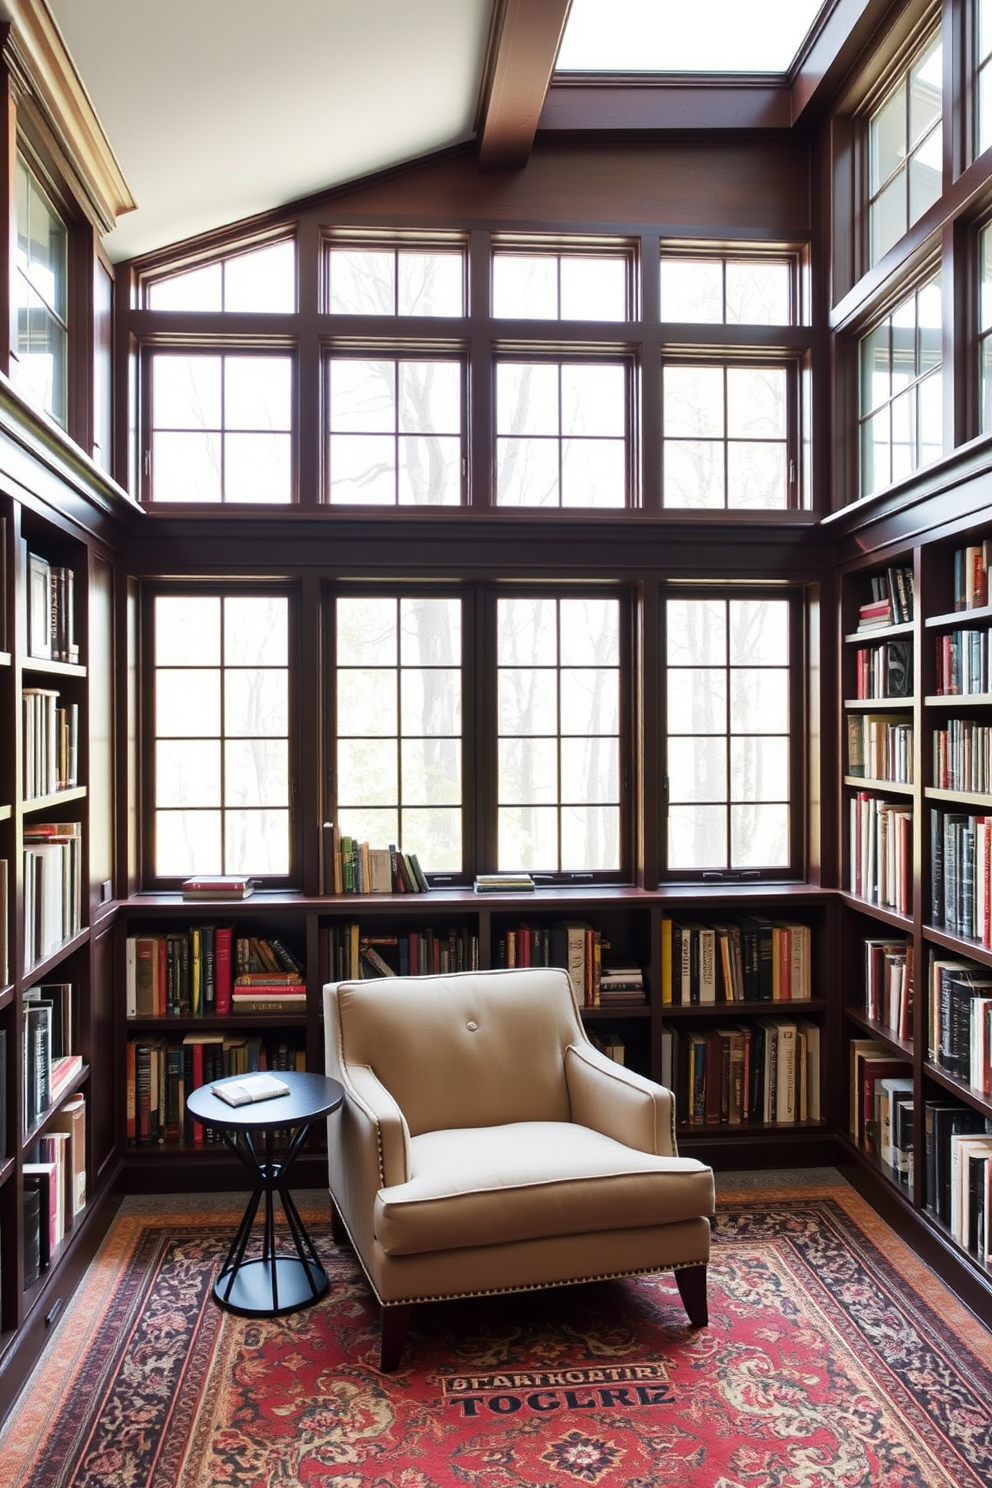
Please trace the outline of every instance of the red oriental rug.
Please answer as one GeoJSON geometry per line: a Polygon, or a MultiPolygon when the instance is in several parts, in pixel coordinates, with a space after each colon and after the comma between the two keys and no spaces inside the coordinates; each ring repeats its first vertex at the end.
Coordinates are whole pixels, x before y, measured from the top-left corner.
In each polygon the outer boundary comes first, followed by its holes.
{"type": "Polygon", "coordinates": [[[640,1278],[513,1297],[425,1307],[415,1314],[399,1374],[377,1372],[377,1317],[354,1259],[331,1246],[325,1211],[303,1210],[332,1274],[329,1298],[281,1320],[251,1321],[220,1312],[210,1288],[238,1214],[121,1213],[0,1437],[0,1486],[7,1488],[467,1488],[593,1485],[597,1488],[828,1488],[987,1488],[992,1480],[992,1338],[846,1184],[722,1194],[710,1274],[710,1327],[697,1332],[688,1327],[672,1277],[640,1278]]]}

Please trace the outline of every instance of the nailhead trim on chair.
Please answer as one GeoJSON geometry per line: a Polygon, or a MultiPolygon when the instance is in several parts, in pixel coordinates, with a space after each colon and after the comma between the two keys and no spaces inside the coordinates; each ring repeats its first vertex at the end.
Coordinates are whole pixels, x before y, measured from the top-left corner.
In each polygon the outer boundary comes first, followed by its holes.
{"type": "Polygon", "coordinates": [[[608,1272],[570,1277],[550,1282],[529,1283],[516,1286],[462,1291],[457,1293],[427,1294],[384,1301],[380,1296],[371,1277],[366,1269],[339,1207],[334,1199],[333,1191],[329,1190],[339,1220],[349,1236],[355,1256],[361,1267],[371,1290],[381,1307],[388,1307],[490,1296],[508,1295],[530,1291],[550,1290],[560,1286],[576,1285],[637,1275],[648,1275],[681,1270],[706,1264],[701,1260],[664,1265],[629,1268],[608,1272]]]}

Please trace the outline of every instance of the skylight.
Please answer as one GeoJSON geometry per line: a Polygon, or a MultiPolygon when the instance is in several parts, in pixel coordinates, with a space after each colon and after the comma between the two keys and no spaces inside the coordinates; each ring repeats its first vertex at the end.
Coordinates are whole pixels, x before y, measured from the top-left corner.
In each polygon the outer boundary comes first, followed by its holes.
{"type": "Polygon", "coordinates": [[[680,0],[573,0],[557,63],[558,72],[684,72],[783,73],[789,70],[825,0],[680,0]]]}

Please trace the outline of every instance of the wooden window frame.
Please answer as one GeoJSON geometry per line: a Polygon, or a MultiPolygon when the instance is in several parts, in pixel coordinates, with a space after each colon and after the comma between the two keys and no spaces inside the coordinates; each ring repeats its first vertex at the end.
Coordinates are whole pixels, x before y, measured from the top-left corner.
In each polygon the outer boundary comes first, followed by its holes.
{"type": "Polygon", "coordinates": [[[303,826],[297,806],[302,768],[302,723],[300,694],[302,601],[299,585],[289,581],[251,581],[233,579],[216,581],[168,580],[145,581],[141,586],[140,609],[141,638],[140,751],[140,843],[139,856],[141,889],[145,892],[176,892],[187,875],[157,875],[155,869],[155,740],[155,602],[158,597],[247,597],[269,595],[286,596],[288,603],[287,683],[288,687],[289,873],[264,877],[265,889],[293,890],[302,887],[304,864],[303,826]]]}
{"type": "MultiPolygon", "coordinates": [[[[724,885],[804,882],[806,877],[807,779],[805,661],[807,649],[803,592],[796,586],[760,584],[748,585],[715,581],[689,580],[662,584],[659,593],[658,692],[660,715],[660,744],[662,748],[659,835],[659,888],[672,884],[724,885]],[[789,765],[790,769],[789,808],[789,861],[785,866],[756,869],[670,868],[668,862],[668,827],[669,805],[668,766],[667,601],[672,599],[783,600],[789,604],[789,765]]],[[[726,809],[730,810],[728,773],[726,809]]],[[[728,827],[728,850],[732,842],[728,827]]],[[[728,720],[727,741],[731,738],[728,720]]]]}

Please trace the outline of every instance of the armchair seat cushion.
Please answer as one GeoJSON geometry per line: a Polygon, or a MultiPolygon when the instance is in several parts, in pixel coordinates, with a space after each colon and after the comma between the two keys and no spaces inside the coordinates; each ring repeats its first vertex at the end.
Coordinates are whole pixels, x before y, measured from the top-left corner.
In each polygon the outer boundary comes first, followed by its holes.
{"type": "Polygon", "coordinates": [[[527,1121],[500,1126],[429,1131],[410,1139],[410,1179],[378,1191],[374,1211],[374,1237],[386,1254],[400,1256],[574,1234],[672,1224],[714,1212],[713,1170],[695,1160],[643,1153],[587,1127],[568,1122],[527,1121]]]}

